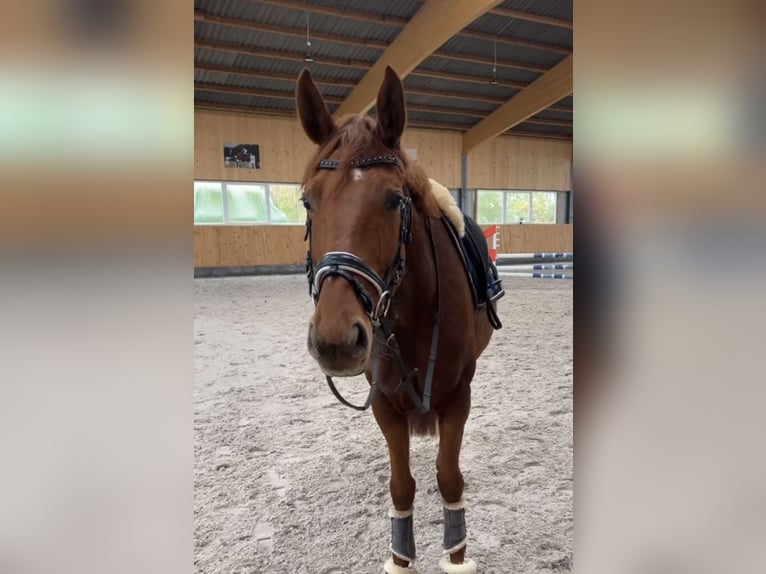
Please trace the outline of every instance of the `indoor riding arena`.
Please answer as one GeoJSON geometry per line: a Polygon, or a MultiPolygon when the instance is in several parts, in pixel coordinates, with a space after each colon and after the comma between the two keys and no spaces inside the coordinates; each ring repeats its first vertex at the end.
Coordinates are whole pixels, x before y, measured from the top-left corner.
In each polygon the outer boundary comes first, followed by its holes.
{"type": "Polygon", "coordinates": [[[573,570],[573,457],[572,370],[573,200],[572,183],[572,0],[543,1],[423,0],[195,0],[194,348],[195,460],[195,572],[202,574],[445,574],[563,572],[573,570]],[[414,421],[414,416],[433,417],[436,435],[410,435],[380,421],[414,421]],[[456,404],[470,406],[461,433],[454,430],[456,404]],[[397,453],[407,451],[407,439],[412,485],[397,453]],[[359,411],[340,403],[327,378],[345,401],[371,407],[359,411]],[[456,452],[439,445],[457,435],[456,452]],[[372,389],[363,371],[381,383],[372,389]],[[502,326],[492,325],[493,309],[502,326]]]}

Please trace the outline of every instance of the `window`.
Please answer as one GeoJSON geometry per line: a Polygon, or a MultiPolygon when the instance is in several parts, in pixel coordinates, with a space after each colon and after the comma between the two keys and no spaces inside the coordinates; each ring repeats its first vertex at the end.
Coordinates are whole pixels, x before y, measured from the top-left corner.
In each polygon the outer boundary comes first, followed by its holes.
{"type": "Polygon", "coordinates": [[[527,223],[530,221],[529,212],[530,194],[523,192],[505,192],[506,202],[506,210],[505,208],[506,217],[504,223],[527,223]]]}
{"type": "Polygon", "coordinates": [[[532,217],[531,221],[535,223],[556,223],[557,201],[557,193],[553,192],[539,192],[530,194],[532,203],[532,217]]]}
{"type": "Polygon", "coordinates": [[[222,186],[220,183],[208,182],[194,182],[194,223],[223,223],[224,219],[222,186]]]}
{"type": "Polygon", "coordinates": [[[271,214],[270,223],[300,224],[305,221],[305,210],[300,199],[302,194],[300,186],[296,185],[279,185],[273,184],[269,186],[271,214]]]}
{"type": "Polygon", "coordinates": [[[477,198],[477,222],[480,224],[492,224],[503,223],[503,191],[479,191],[477,198]]]}
{"type": "Polygon", "coordinates": [[[482,224],[552,223],[556,223],[557,205],[557,192],[538,192],[507,190],[477,190],[477,223],[482,224]]]}
{"type": "Polygon", "coordinates": [[[305,211],[300,200],[302,188],[296,184],[237,183],[195,181],[194,186],[195,193],[194,212],[194,224],[302,224],[305,220],[305,211]]]}
{"type": "Polygon", "coordinates": [[[267,212],[267,202],[265,186],[257,185],[227,184],[226,189],[228,208],[228,222],[233,223],[265,223],[268,221],[267,212]]]}

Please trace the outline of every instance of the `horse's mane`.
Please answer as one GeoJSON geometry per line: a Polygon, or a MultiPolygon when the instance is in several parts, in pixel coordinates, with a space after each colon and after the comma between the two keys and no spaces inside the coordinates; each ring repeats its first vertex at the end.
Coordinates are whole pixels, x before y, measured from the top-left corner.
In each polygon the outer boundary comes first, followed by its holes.
{"type": "Polygon", "coordinates": [[[302,182],[304,186],[316,173],[317,166],[322,159],[332,159],[340,161],[339,172],[345,186],[351,173],[349,162],[359,158],[394,154],[401,160],[404,172],[405,183],[412,195],[415,207],[427,216],[439,217],[440,209],[431,191],[431,184],[424,170],[407,156],[398,143],[393,149],[384,145],[377,131],[377,122],[369,116],[353,115],[341,120],[337,129],[324,143],[320,145],[311,161],[307,165],[302,182]]]}

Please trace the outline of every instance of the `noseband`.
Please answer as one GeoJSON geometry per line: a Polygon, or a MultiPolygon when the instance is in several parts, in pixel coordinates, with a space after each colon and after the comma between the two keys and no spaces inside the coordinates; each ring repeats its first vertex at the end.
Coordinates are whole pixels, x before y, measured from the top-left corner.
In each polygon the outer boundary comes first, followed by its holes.
{"type": "MultiPolygon", "coordinates": [[[[408,372],[401,357],[397,341],[391,327],[385,320],[393,297],[404,275],[406,268],[406,258],[405,247],[411,240],[412,198],[407,194],[400,202],[400,221],[399,244],[393,261],[383,277],[354,253],[337,251],[325,253],[314,267],[311,246],[311,217],[307,216],[305,240],[309,242],[306,269],[309,291],[315,306],[318,302],[324,280],[332,276],[339,276],[349,282],[364,308],[375,331],[380,330],[402,374],[400,385],[408,392],[419,412],[424,413],[430,411],[430,396],[438,337],[438,263],[437,268],[437,309],[425,390],[422,400],[418,397],[412,382],[418,375],[417,369],[408,372]],[[376,302],[360,280],[361,279],[372,285],[377,294],[376,302]]],[[[353,409],[363,411],[370,406],[378,389],[379,379],[379,360],[375,359],[373,367],[373,376],[369,393],[365,404],[361,406],[353,405],[341,396],[329,375],[325,377],[332,392],[341,403],[353,409]]],[[[401,161],[393,154],[353,160],[348,164],[353,168],[364,168],[377,165],[395,165],[402,167],[401,161]]],[[[325,159],[319,162],[318,169],[338,169],[341,161],[325,159]]],[[[436,253],[430,226],[427,221],[434,257],[436,253]]]]}

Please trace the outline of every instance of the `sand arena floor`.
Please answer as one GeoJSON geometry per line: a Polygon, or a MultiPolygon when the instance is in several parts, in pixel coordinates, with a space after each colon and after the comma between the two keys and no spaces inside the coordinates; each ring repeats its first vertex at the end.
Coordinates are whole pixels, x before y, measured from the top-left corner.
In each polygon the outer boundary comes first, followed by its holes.
{"type": "MultiPolygon", "coordinates": [[[[382,572],[390,537],[387,449],[370,411],[359,414],[338,404],[305,349],[306,327],[312,308],[303,276],[195,279],[195,506],[195,572],[209,574],[376,574],[382,572]]],[[[461,460],[466,486],[468,553],[483,574],[569,571],[571,567],[573,539],[572,281],[504,278],[507,295],[500,301],[499,312],[504,324],[480,360],[473,383],[473,408],[466,427],[461,460]]],[[[411,453],[412,476],[416,479],[415,528],[419,574],[438,574],[441,551],[442,514],[435,476],[436,439],[414,438],[411,453]]],[[[356,385],[340,381],[352,400],[362,402],[366,384],[360,377],[356,385]]]]}

